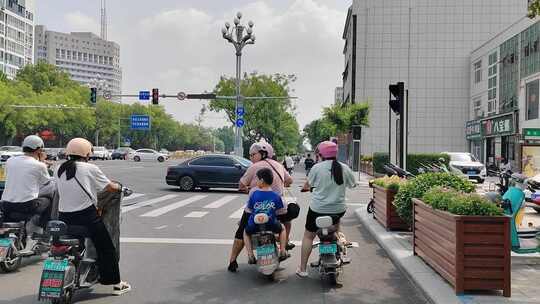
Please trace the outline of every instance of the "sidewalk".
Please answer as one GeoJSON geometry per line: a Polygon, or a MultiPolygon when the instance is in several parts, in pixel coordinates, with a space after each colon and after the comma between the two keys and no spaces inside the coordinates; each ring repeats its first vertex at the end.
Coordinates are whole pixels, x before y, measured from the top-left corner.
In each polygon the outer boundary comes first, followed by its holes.
{"type": "MultiPolygon", "coordinates": [[[[392,260],[426,296],[433,303],[456,304],[460,303],[471,304],[528,303],[540,303],[540,254],[524,255],[512,255],[512,298],[504,298],[500,292],[474,292],[463,295],[457,296],[449,284],[418,257],[413,255],[411,242],[412,232],[387,232],[366,210],[366,206],[362,205],[356,210],[356,214],[363,224],[386,251],[392,260]]],[[[370,191],[367,182],[371,177],[362,173],[359,179],[362,192],[370,191]]]]}

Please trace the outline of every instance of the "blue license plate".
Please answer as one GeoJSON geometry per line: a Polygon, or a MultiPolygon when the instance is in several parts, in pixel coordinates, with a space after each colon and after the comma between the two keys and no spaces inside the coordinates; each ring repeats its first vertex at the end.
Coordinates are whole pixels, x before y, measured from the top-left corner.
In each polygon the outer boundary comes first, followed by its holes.
{"type": "Polygon", "coordinates": [[[262,256],[273,255],[275,252],[275,246],[272,244],[268,245],[265,245],[257,247],[256,252],[257,252],[257,256],[262,256]]]}
{"type": "Polygon", "coordinates": [[[476,175],[477,174],[476,171],[468,171],[468,175],[476,175]]]}
{"type": "Polygon", "coordinates": [[[43,269],[45,270],[54,271],[58,271],[63,272],[68,267],[68,263],[69,263],[67,259],[59,260],[52,259],[48,259],[46,260],[45,260],[43,269]]]}
{"type": "Polygon", "coordinates": [[[319,253],[322,254],[333,254],[337,253],[337,244],[333,243],[331,244],[320,244],[319,247],[319,253]]]}

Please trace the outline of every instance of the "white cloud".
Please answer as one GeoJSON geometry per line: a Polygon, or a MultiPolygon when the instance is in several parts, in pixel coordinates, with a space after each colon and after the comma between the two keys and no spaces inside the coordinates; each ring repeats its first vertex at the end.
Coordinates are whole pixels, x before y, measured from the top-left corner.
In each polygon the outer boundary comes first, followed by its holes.
{"type": "Polygon", "coordinates": [[[64,19],[70,31],[75,32],[79,31],[88,32],[88,31],[99,34],[100,33],[98,21],[95,19],[86,15],[79,11],[71,12],[65,14],[64,19]]]}
{"type": "MultiPolygon", "coordinates": [[[[299,80],[294,84],[295,94],[298,98],[298,121],[303,125],[319,116],[321,108],[333,102],[334,88],[341,84],[341,74],[343,67],[343,62],[341,34],[347,12],[328,7],[320,1],[308,0],[296,0],[283,10],[272,7],[271,1],[257,1],[242,7],[234,8],[217,16],[195,8],[180,8],[159,12],[140,21],[127,22],[116,24],[109,36],[117,39],[121,46],[122,63],[124,71],[124,92],[132,93],[142,89],[160,88],[161,92],[169,94],[183,90],[189,92],[212,90],[222,74],[235,75],[234,48],[222,39],[220,30],[226,20],[231,23],[236,11],[243,11],[245,22],[252,19],[255,23],[254,33],[257,37],[257,44],[246,46],[243,58],[243,70],[248,72],[297,74],[299,80]]],[[[165,100],[167,110],[181,121],[193,121],[201,106],[200,102],[194,101],[182,103],[171,100],[165,100]]],[[[85,23],[85,18],[80,13],[77,19],[79,23],[85,23]]],[[[215,125],[216,121],[208,121],[208,125],[215,125]]],[[[96,26],[97,23],[86,27],[96,26]]]]}

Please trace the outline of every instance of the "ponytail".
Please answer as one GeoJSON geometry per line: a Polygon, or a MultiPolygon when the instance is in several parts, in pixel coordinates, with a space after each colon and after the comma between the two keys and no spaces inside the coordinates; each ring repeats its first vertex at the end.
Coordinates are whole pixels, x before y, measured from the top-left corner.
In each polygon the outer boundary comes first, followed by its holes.
{"type": "Polygon", "coordinates": [[[330,160],[332,161],[331,170],[331,174],[332,178],[337,185],[342,185],[344,182],[343,173],[343,169],[340,163],[334,158],[323,158],[323,160],[330,160]]]}
{"type": "Polygon", "coordinates": [[[76,162],[85,158],[82,157],[73,155],[70,155],[68,160],[61,165],[58,170],[58,177],[60,178],[65,171],[66,175],[66,180],[69,180],[75,177],[76,171],[77,169],[76,162]]]}

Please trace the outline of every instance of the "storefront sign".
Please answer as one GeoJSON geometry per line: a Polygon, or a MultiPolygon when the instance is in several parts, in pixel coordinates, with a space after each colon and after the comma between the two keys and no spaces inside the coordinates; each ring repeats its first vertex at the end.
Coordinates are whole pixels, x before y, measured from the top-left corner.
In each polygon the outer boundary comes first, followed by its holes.
{"type": "Polygon", "coordinates": [[[538,128],[525,128],[524,127],[523,132],[524,139],[529,140],[540,140],[540,129],[538,128]]]}
{"type": "Polygon", "coordinates": [[[468,121],[466,124],[466,139],[469,140],[473,140],[482,138],[481,133],[481,125],[480,121],[476,120],[472,121],[468,121]]]}
{"type": "Polygon", "coordinates": [[[514,133],[514,114],[507,115],[493,118],[489,118],[482,121],[482,125],[481,132],[484,137],[489,137],[509,135],[514,133]]]}

